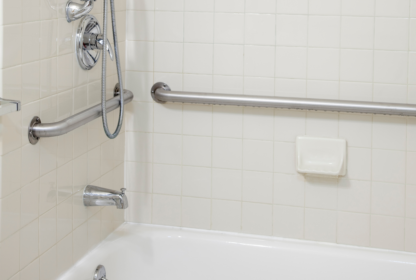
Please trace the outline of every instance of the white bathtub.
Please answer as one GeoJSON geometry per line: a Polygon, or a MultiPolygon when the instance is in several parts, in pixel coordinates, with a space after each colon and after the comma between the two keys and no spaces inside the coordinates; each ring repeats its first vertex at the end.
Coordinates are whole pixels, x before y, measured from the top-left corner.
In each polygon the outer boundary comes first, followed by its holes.
{"type": "Polygon", "coordinates": [[[259,279],[288,280],[314,279],[318,280],[388,280],[395,279],[399,280],[416,279],[416,254],[352,247],[286,239],[237,234],[227,234],[216,232],[126,223],[119,228],[94,250],[87,255],[60,279],[65,280],[92,280],[96,266],[101,263],[106,267],[108,280],[227,280],[234,279],[238,280],[259,279]]]}

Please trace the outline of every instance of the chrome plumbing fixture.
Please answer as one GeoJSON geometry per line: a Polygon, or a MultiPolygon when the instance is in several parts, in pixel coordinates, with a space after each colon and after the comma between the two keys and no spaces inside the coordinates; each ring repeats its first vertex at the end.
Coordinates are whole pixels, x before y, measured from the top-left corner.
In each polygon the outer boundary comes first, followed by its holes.
{"type": "Polygon", "coordinates": [[[114,54],[116,62],[118,81],[121,96],[119,117],[116,129],[113,133],[109,132],[106,110],[106,74],[107,60],[105,50],[102,54],[101,96],[102,118],[103,128],[105,133],[108,138],[113,139],[117,137],[121,130],[124,117],[124,93],[122,80],[116,24],[116,20],[114,0],[104,0],[103,7],[103,32],[101,35],[101,29],[95,17],[87,14],[93,9],[93,0],[86,0],[84,5],[75,3],[70,0],[67,2],[66,11],[67,21],[70,22],[85,16],[81,22],[77,31],[76,42],[76,52],[79,64],[85,70],[89,70],[96,65],[102,49],[108,50],[111,60],[113,55],[107,39],[108,1],[110,1],[111,19],[113,35],[114,49],[114,54]]]}
{"type": "Polygon", "coordinates": [[[111,206],[115,205],[119,209],[124,209],[128,208],[128,201],[127,197],[125,193],[126,189],[122,188],[120,192],[110,189],[103,188],[91,185],[88,185],[84,190],[83,198],[84,206],[111,206]]]}
{"type": "MultiPolygon", "coordinates": [[[[51,123],[42,123],[39,117],[35,116],[31,121],[28,128],[28,138],[30,143],[34,145],[38,143],[39,139],[43,137],[54,137],[58,136],[63,135],[102,116],[102,108],[101,104],[97,104],[99,105],[94,106],[79,113],[57,122],[51,123]]],[[[107,111],[110,112],[116,109],[120,106],[121,101],[119,100],[121,99],[117,85],[115,86],[114,93],[115,97],[107,101],[106,104],[107,111]]],[[[130,103],[133,99],[133,94],[130,90],[125,90],[123,99],[125,104],[130,103]]]]}
{"type": "Polygon", "coordinates": [[[95,0],[83,0],[84,4],[79,3],[72,1],[68,1],[66,5],[66,18],[68,23],[81,18],[86,15],[93,9],[95,0]]]}
{"type": "MultiPolygon", "coordinates": [[[[77,114],[55,123],[41,123],[40,118],[36,116],[31,120],[28,130],[28,138],[30,143],[34,145],[38,142],[41,137],[53,137],[65,134],[99,117],[102,117],[104,130],[106,134],[110,139],[114,139],[119,133],[122,126],[124,115],[124,104],[131,102],[133,98],[133,92],[123,89],[120,63],[119,50],[117,40],[114,0],[111,0],[111,11],[113,32],[114,52],[107,38],[106,24],[107,25],[107,0],[104,0],[104,31],[101,35],[101,29],[96,18],[91,15],[85,15],[93,8],[93,0],[87,0],[84,5],[68,1],[66,12],[68,22],[84,17],[81,21],[78,28],[76,36],[76,53],[79,64],[84,70],[89,70],[95,66],[103,49],[107,50],[111,59],[116,59],[118,82],[115,87],[114,92],[115,97],[107,101],[106,98],[106,51],[103,52],[103,63],[101,89],[101,104],[97,105],[77,114]],[[108,130],[107,117],[107,113],[118,108],[120,106],[119,119],[116,130],[112,135],[108,130]]],[[[20,103],[17,104],[17,111],[20,107],[20,103]]]]}
{"type": "MultiPolygon", "coordinates": [[[[75,38],[76,50],[76,54],[78,62],[81,68],[85,70],[89,70],[93,68],[97,63],[100,57],[101,51],[104,47],[104,41],[103,34],[101,34],[101,28],[96,17],[92,15],[86,15],[81,21],[78,27],[77,32],[75,38]]],[[[110,43],[107,38],[107,46],[106,48],[109,54],[111,60],[114,60],[113,50],[110,43]]]]}
{"type": "Polygon", "coordinates": [[[274,108],[281,108],[303,110],[328,111],[356,113],[381,114],[386,115],[412,116],[416,118],[416,105],[392,103],[369,102],[337,100],[301,98],[266,96],[257,96],[209,93],[191,92],[171,91],[168,85],[161,82],[154,84],[151,90],[151,95],[155,102],[161,103],[172,102],[177,102],[199,104],[226,105],[237,106],[244,106],[274,108]]]}
{"type": "Polygon", "coordinates": [[[104,266],[103,265],[99,265],[96,269],[93,280],[107,280],[106,275],[106,271],[104,266]]]}
{"type": "MultiPolygon", "coordinates": [[[[117,73],[118,79],[118,85],[121,98],[120,106],[119,117],[116,129],[113,133],[110,132],[108,127],[106,109],[106,70],[107,66],[106,53],[104,50],[102,57],[102,67],[101,90],[101,94],[102,118],[103,128],[106,135],[109,139],[113,139],[117,137],[121,130],[123,122],[124,116],[124,97],[123,99],[124,92],[123,87],[119,53],[118,41],[117,34],[115,9],[114,0],[109,0],[111,7],[112,28],[113,34],[114,48],[116,60],[117,73]]],[[[107,41],[107,13],[108,15],[107,6],[107,0],[104,0],[103,11],[103,35],[102,39],[105,44],[107,41]]]]}

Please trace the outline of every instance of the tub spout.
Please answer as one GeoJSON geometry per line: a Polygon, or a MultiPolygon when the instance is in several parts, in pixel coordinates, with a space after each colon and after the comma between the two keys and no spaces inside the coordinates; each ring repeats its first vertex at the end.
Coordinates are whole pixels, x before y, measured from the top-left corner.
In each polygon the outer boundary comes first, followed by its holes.
{"type": "Polygon", "coordinates": [[[124,209],[128,208],[128,200],[126,195],[125,194],[126,189],[124,188],[122,188],[121,191],[121,193],[115,196],[114,199],[114,200],[116,204],[117,209],[124,209]]]}
{"type": "Polygon", "coordinates": [[[120,192],[113,190],[90,185],[88,185],[84,190],[83,200],[85,206],[111,206],[115,205],[119,209],[124,209],[128,208],[128,200],[125,191],[127,189],[122,188],[120,192]]]}

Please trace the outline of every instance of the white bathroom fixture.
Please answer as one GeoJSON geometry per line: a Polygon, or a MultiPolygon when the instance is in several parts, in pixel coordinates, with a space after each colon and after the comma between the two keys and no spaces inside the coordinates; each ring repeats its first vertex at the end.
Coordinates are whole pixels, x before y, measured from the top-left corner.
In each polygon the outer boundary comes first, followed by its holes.
{"type": "Polygon", "coordinates": [[[296,167],[298,172],[306,175],[332,177],[337,177],[346,175],[346,160],[347,162],[346,153],[346,140],[342,139],[318,138],[305,136],[301,136],[296,138],[296,167]]]}
{"type": "Polygon", "coordinates": [[[297,280],[398,280],[414,280],[416,273],[416,254],[316,242],[295,240],[271,237],[215,232],[207,230],[195,230],[160,226],[125,223],[115,231],[95,249],[84,257],[58,280],[93,280],[92,275],[97,264],[105,264],[109,280],[141,279],[150,280],[213,280],[227,280],[231,279],[246,280],[268,280],[272,279],[297,280]]]}

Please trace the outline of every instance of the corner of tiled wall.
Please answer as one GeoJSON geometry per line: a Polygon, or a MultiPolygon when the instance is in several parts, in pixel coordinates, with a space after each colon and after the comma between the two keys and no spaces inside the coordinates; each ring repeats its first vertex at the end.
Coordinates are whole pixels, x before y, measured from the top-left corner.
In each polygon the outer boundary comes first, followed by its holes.
{"type": "MultiPolygon", "coordinates": [[[[15,0],[2,2],[1,29],[1,78],[0,97],[22,100],[22,111],[0,117],[0,271],[0,280],[36,279],[54,280],[79,260],[124,221],[124,212],[113,208],[93,207],[89,208],[83,207],[82,196],[83,189],[88,183],[115,189],[124,187],[124,155],[125,137],[124,128],[117,140],[111,141],[104,136],[100,118],[68,134],[55,138],[42,138],[37,145],[28,144],[27,129],[30,120],[38,115],[44,123],[58,121],[100,103],[100,64],[90,71],[81,71],[74,54],[74,35],[79,22],[67,23],[64,12],[65,0],[15,0]]],[[[123,73],[125,62],[125,0],[117,0],[116,4],[123,73]]],[[[114,63],[108,70],[108,91],[110,95],[116,81],[114,63]]],[[[93,13],[102,22],[102,1],[96,1],[93,13]]],[[[113,130],[118,112],[113,112],[108,115],[113,130]]]]}
{"type": "Polygon", "coordinates": [[[416,252],[416,185],[415,168],[416,160],[416,120],[409,118],[337,113],[312,112],[181,104],[157,104],[152,101],[149,90],[154,82],[164,81],[174,90],[256,95],[266,95],[408,103],[415,103],[416,35],[416,2],[408,0],[127,0],[126,86],[135,92],[134,102],[129,105],[126,128],[126,182],[132,202],[126,216],[128,221],[257,234],[416,252]],[[340,179],[309,179],[296,174],[294,166],[294,142],[297,135],[343,138],[348,140],[348,175],[340,179]]]}

